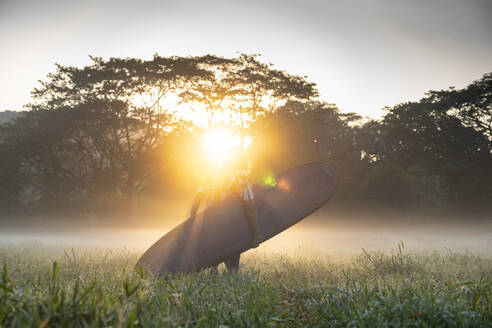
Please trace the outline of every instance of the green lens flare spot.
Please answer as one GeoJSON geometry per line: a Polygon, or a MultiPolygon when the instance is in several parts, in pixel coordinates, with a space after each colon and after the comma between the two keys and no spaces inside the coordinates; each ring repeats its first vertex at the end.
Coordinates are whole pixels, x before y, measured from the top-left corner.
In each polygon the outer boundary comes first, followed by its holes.
{"type": "Polygon", "coordinates": [[[267,186],[271,187],[275,187],[277,183],[275,177],[272,175],[268,176],[264,179],[264,185],[267,186]]]}

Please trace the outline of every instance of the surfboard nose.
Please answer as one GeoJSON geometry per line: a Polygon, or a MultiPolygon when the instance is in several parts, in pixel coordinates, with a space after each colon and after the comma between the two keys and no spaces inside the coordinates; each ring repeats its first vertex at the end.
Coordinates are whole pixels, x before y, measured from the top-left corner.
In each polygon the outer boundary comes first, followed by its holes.
{"type": "Polygon", "coordinates": [[[269,213],[274,213],[274,215],[270,215],[269,219],[263,222],[263,228],[267,230],[283,230],[305,218],[324,205],[330,198],[335,190],[336,180],[335,172],[328,164],[319,162],[312,162],[281,172],[276,175],[276,183],[275,187],[266,188],[258,186],[258,188],[255,192],[260,208],[267,208],[269,213]]]}

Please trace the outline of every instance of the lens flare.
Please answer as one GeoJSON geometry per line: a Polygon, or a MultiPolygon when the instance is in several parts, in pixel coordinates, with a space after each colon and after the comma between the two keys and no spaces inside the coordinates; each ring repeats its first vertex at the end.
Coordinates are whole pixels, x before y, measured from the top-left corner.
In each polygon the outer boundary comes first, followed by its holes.
{"type": "Polygon", "coordinates": [[[263,184],[266,186],[271,187],[275,187],[277,183],[275,177],[273,175],[269,175],[263,180],[263,184]]]}
{"type": "Polygon", "coordinates": [[[286,192],[290,190],[291,188],[291,184],[288,180],[284,179],[283,179],[278,182],[278,188],[281,190],[286,192]]]}
{"type": "Polygon", "coordinates": [[[221,168],[224,161],[230,160],[232,155],[237,154],[237,150],[242,148],[246,149],[251,145],[253,138],[249,136],[242,137],[234,131],[223,128],[213,128],[202,135],[203,142],[203,146],[210,159],[220,168],[221,168]]]}

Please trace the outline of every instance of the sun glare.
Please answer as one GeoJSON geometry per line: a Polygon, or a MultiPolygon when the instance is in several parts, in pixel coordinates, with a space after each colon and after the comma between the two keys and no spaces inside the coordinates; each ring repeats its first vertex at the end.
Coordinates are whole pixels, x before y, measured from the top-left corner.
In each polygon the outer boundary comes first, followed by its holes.
{"type": "Polygon", "coordinates": [[[247,149],[252,142],[252,138],[249,136],[242,138],[238,133],[224,128],[213,128],[202,135],[204,149],[212,161],[216,163],[219,168],[222,167],[223,163],[236,153],[239,148],[247,149]]]}

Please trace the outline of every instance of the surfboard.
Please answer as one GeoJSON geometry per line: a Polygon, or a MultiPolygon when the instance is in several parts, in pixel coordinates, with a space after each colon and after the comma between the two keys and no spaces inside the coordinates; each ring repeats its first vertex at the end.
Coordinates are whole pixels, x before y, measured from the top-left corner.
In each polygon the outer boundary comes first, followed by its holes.
{"type": "MultiPolygon", "coordinates": [[[[222,200],[200,212],[192,219],[188,219],[163,236],[148,249],[137,262],[137,266],[142,266],[158,276],[170,273],[188,273],[219,264],[232,256],[246,251],[251,248],[251,237],[252,231],[246,219],[242,204],[237,195],[232,194],[227,196],[222,200]]],[[[335,190],[336,180],[334,172],[328,164],[315,162],[302,165],[279,173],[265,183],[261,181],[253,185],[253,190],[258,214],[261,237],[260,241],[264,242],[302,220],[324,205],[330,198],[335,190]]]]}

